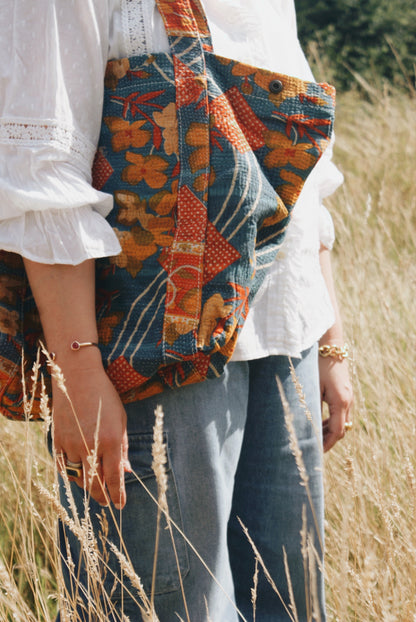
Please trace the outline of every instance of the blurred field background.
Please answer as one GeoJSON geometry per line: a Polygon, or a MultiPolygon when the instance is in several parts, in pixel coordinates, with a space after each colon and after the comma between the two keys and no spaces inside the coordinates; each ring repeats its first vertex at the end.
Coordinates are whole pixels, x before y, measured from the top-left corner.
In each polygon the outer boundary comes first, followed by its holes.
{"type": "MultiPolygon", "coordinates": [[[[335,160],[345,175],[345,183],[327,203],[335,222],[337,241],[333,254],[334,270],[347,338],[352,350],[351,365],[355,393],[354,428],[325,458],[326,488],[326,559],[328,618],[329,622],[416,622],[416,384],[415,380],[416,258],[416,98],[412,80],[403,72],[403,85],[356,76],[351,86],[338,94],[335,160]]],[[[55,484],[51,465],[45,447],[43,425],[13,423],[0,418],[0,621],[49,622],[53,621],[60,584],[56,568],[54,510],[40,487],[53,491],[55,484]]],[[[310,50],[318,80],[328,72],[328,66],[322,68],[316,46],[310,50]]]]}
{"type": "Polygon", "coordinates": [[[330,620],[358,621],[414,622],[416,618],[416,531],[415,527],[416,487],[415,469],[416,465],[416,334],[415,330],[416,244],[416,99],[387,89],[374,93],[365,102],[354,93],[346,93],[339,98],[336,158],[345,174],[345,185],[329,202],[337,233],[337,244],[334,254],[336,278],[347,335],[353,350],[352,370],[355,390],[354,427],[352,433],[326,457],[327,519],[327,567],[330,620]]]}

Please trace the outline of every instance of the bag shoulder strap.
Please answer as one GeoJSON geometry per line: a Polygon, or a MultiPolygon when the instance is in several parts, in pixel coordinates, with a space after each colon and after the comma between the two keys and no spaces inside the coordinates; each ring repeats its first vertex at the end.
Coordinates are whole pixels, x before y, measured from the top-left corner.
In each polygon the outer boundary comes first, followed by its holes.
{"type": "MultiPolygon", "coordinates": [[[[199,176],[207,181],[209,177],[209,109],[205,51],[212,50],[211,36],[208,25],[207,19],[200,0],[156,0],[156,4],[163,19],[172,53],[175,77],[176,95],[181,166],[178,193],[178,222],[184,214],[184,204],[189,202],[189,189],[195,187],[194,180],[199,176]],[[187,132],[192,127],[198,127],[198,140],[207,146],[204,161],[200,163],[197,171],[192,172],[189,166],[184,166],[187,158],[187,132]]],[[[198,202],[205,213],[207,205],[207,189],[205,188],[192,197],[198,202]]]]}
{"type": "Polygon", "coordinates": [[[212,44],[211,35],[203,6],[199,0],[156,0],[156,4],[164,22],[165,27],[172,49],[175,45],[175,40],[183,38],[200,39],[202,46],[205,51],[212,51],[212,44]]]}

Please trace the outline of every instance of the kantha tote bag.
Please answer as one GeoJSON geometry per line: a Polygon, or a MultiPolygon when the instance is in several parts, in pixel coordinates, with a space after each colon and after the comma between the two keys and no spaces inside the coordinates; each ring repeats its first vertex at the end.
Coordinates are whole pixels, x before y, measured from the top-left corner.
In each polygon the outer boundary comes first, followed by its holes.
{"type": "MultiPolygon", "coordinates": [[[[100,347],[106,370],[125,403],[152,395],[164,390],[220,376],[232,353],[252,300],[277,253],[304,181],[325,149],[332,131],[335,104],[333,87],[300,80],[215,55],[203,6],[196,0],[156,0],[170,43],[171,54],[159,53],[109,61],[106,71],[102,128],[93,169],[94,186],[114,196],[114,207],[108,218],[119,239],[123,251],[118,256],[96,260],[96,305],[100,347]]],[[[38,417],[39,394],[30,394],[30,374],[41,329],[33,299],[25,281],[21,259],[9,253],[0,254],[1,408],[6,417],[23,417],[22,368],[28,375],[26,390],[32,398],[31,417],[38,417]]]]}

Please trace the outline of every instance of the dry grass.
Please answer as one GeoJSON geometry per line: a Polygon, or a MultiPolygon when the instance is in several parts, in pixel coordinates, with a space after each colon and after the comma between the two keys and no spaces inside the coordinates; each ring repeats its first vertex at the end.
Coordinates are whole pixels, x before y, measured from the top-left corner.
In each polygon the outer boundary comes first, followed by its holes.
{"type": "MultiPolygon", "coordinates": [[[[329,622],[414,622],[416,609],[416,530],[415,373],[416,263],[415,259],[416,225],[416,178],[414,171],[416,160],[416,99],[386,91],[370,95],[366,102],[353,93],[340,96],[338,105],[336,158],[346,177],[345,185],[328,203],[335,221],[338,239],[334,254],[335,272],[347,335],[353,351],[352,370],[356,397],[354,430],[325,457],[327,501],[326,540],[327,552],[326,563],[329,622]]],[[[53,472],[45,449],[43,429],[36,424],[20,424],[0,420],[0,621],[52,622],[62,587],[56,569],[55,534],[53,503],[47,504],[39,491],[42,486],[55,495],[53,472]]]]}
{"type": "Polygon", "coordinates": [[[347,177],[343,189],[331,199],[330,207],[335,221],[338,239],[334,255],[338,289],[348,335],[353,347],[353,371],[356,400],[355,407],[355,427],[345,441],[326,457],[327,509],[327,566],[330,619],[342,621],[381,621],[414,622],[416,603],[415,454],[415,394],[416,242],[416,178],[414,172],[416,160],[416,99],[385,92],[365,104],[352,93],[341,98],[338,111],[336,158],[347,177]]]}

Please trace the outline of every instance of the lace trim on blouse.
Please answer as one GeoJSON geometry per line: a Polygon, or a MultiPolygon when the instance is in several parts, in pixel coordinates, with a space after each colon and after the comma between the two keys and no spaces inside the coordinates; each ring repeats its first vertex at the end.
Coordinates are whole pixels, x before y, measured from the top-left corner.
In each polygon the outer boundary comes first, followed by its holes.
{"type": "Polygon", "coordinates": [[[82,168],[86,170],[90,170],[96,149],[94,145],[80,133],[72,127],[63,123],[58,121],[50,120],[7,118],[9,119],[0,119],[0,143],[8,143],[17,144],[27,147],[49,145],[69,155],[73,161],[73,159],[77,160],[82,168]]]}
{"type": "Polygon", "coordinates": [[[149,29],[146,25],[151,23],[151,11],[153,8],[153,3],[143,0],[121,0],[121,16],[126,55],[128,57],[146,53],[149,48],[149,43],[148,39],[149,29]]]}

